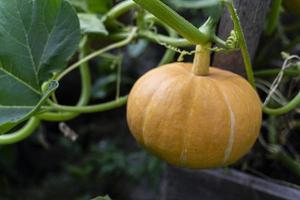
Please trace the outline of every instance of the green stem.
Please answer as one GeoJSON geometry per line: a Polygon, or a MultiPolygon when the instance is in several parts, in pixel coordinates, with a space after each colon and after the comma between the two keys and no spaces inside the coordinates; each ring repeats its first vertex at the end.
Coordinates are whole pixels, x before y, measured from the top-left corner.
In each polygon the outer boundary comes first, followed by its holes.
{"type": "MultiPolygon", "coordinates": [[[[262,70],[256,71],[254,72],[255,76],[260,77],[267,77],[279,75],[277,74],[282,70],[280,69],[270,69],[266,70],[262,70]]],[[[287,76],[298,76],[300,75],[300,71],[298,70],[290,69],[288,69],[284,71],[284,75],[287,76]]]]}
{"type": "MultiPolygon", "coordinates": [[[[84,62],[80,67],[81,81],[81,87],[82,85],[80,98],[77,104],[78,106],[82,106],[88,104],[91,94],[91,77],[88,62],[84,62]]],[[[38,116],[41,119],[49,121],[66,121],[74,118],[78,116],[78,113],[69,112],[57,113],[46,112],[38,116]]],[[[87,37],[84,37],[80,45],[80,48],[79,59],[83,59],[87,54],[87,37]]]]}
{"type": "MultiPolygon", "coordinates": [[[[115,43],[104,48],[87,56],[83,57],[76,63],[70,67],[57,77],[57,80],[59,80],[65,76],[67,74],[75,69],[79,66],[84,66],[83,64],[95,57],[110,50],[124,46],[127,44],[135,37],[137,29],[133,28],[131,33],[127,38],[122,41],[115,43]]],[[[55,113],[51,112],[44,113],[38,116],[41,119],[49,121],[65,121],[70,120],[78,116],[79,115],[78,111],[74,112],[76,111],[68,109],[67,110],[63,109],[63,112],[59,112],[55,113]]],[[[88,73],[89,77],[85,76],[88,74],[84,73],[82,74],[83,82],[87,85],[83,86],[83,90],[87,92],[82,92],[80,100],[77,105],[78,107],[86,105],[88,102],[84,101],[84,100],[87,95],[85,94],[89,93],[90,95],[90,73],[88,73]]],[[[96,107],[95,109],[102,109],[101,107],[99,108],[96,107]]],[[[94,109],[93,107],[89,109],[94,109]]],[[[118,101],[120,100],[115,100],[118,101]]],[[[72,107],[74,106],[69,106],[72,107]]]]}
{"type": "Polygon", "coordinates": [[[134,0],[135,2],[145,9],[151,13],[159,19],[171,27],[175,30],[182,36],[194,44],[202,44],[207,42],[211,40],[212,39],[212,35],[206,35],[198,30],[198,29],[177,13],[161,1],[159,0],[134,0]]]}
{"type": "Polygon", "coordinates": [[[198,45],[196,46],[196,50],[194,58],[192,71],[194,75],[199,76],[207,76],[209,73],[210,62],[211,60],[210,58],[211,54],[210,50],[211,46],[211,43],[208,43],[204,45],[198,45]]]}
{"type": "MultiPolygon", "coordinates": [[[[79,60],[78,62],[71,66],[56,78],[59,80],[65,76],[67,74],[78,67],[85,63],[91,59],[97,56],[110,50],[124,46],[130,42],[135,37],[137,29],[133,28],[131,33],[127,38],[122,41],[115,43],[97,51],[79,60]]],[[[49,121],[63,121],[70,120],[78,116],[79,112],[73,110],[74,106],[66,106],[69,108],[59,110],[64,112],[59,112],[55,113],[51,112],[44,113],[38,116],[41,119],[49,121]]],[[[109,102],[108,105],[104,104],[92,106],[86,110],[97,110],[101,111],[103,108],[104,110],[113,102],[109,102]]],[[[87,95],[84,93],[90,93],[90,88],[91,87],[83,87],[84,90],[89,90],[88,92],[82,92],[81,99],[83,99],[87,95]]],[[[80,100],[77,106],[79,108],[85,105],[87,102],[80,100]]],[[[83,81],[87,82],[91,81],[89,77],[88,81],[86,75],[88,74],[83,73],[82,78],[84,79],[83,81]]],[[[114,102],[117,105],[124,102],[119,99],[114,102]]],[[[85,108],[84,106],[83,109],[85,108]]]]}
{"type": "Polygon", "coordinates": [[[298,93],[289,103],[282,107],[278,108],[272,108],[266,107],[268,106],[263,107],[263,111],[267,114],[272,115],[282,115],[287,113],[296,108],[300,105],[300,92],[298,92],[298,93]]]}
{"type": "Polygon", "coordinates": [[[61,80],[64,76],[68,74],[84,63],[106,52],[114,49],[122,47],[126,45],[132,41],[135,37],[136,36],[137,28],[133,28],[130,35],[124,40],[110,45],[99,50],[94,52],[91,54],[80,60],[68,68],[59,75],[56,80],[61,80]]]}
{"type": "Polygon", "coordinates": [[[39,118],[39,119],[51,122],[58,122],[71,120],[80,115],[78,113],[70,112],[44,112],[46,113],[42,113],[36,116],[39,118]]]}
{"type": "Polygon", "coordinates": [[[181,38],[171,37],[155,33],[151,31],[140,31],[139,34],[142,37],[150,40],[154,42],[164,43],[168,44],[172,46],[179,47],[188,47],[193,45],[192,43],[187,40],[183,38],[181,38]]]}
{"type": "MultiPolygon", "coordinates": [[[[171,62],[174,60],[174,56],[176,55],[176,52],[171,49],[168,48],[165,52],[163,57],[161,59],[159,63],[159,66],[170,63],[171,62]]],[[[176,37],[177,35],[177,34],[174,30],[170,29],[167,29],[168,32],[171,37],[176,37]]]]}
{"type": "Polygon", "coordinates": [[[233,3],[232,1],[228,2],[226,4],[230,13],[234,24],[234,28],[235,30],[240,44],[241,50],[243,57],[248,80],[250,83],[254,88],[256,87],[254,75],[250,57],[246,41],[241,25],[239,18],[233,3]]]}
{"type": "Polygon", "coordinates": [[[186,1],[179,0],[181,1],[174,1],[174,6],[179,8],[190,9],[196,9],[209,7],[218,5],[220,2],[220,0],[200,1],[202,0],[198,1],[192,1],[184,0],[186,1]]]}
{"type": "MultiPolygon", "coordinates": [[[[81,95],[77,105],[84,105],[88,104],[90,99],[91,93],[91,86],[92,82],[91,79],[91,75],[88,62],[84,62],[86,63],[82,63],[79,69],[80,69],[81,79],[81,95]]],[[[84,58],[88,53],[87,41],[87,37],[85,37],[83,42],[81,43],[80,47],[80,51],[79,58],[80,60],[84,58]]]]}
{"type": "Polygon", "coordinates": [[[121,61],[122,62],[120,58],[117,62],[118,62],[117,65],[117,72],[116,76],[117,74],[116,87],[116,100],[118,100],[120,96],[121,89],[122,73],[122,65],[121,61]]]}
{"type": "Polygon", "coordinates": [[[88,113],[101,112],[113,109],[118,108],[126,104],[128,96],[125,96],[121,97],[116,100],[99,104],[98,105],[80,106],[70,106],[60,105],[53,103],[52,105],[54,109],[61,111],[73,112],[78,113],[88,113]]]}
{"type": "Polygon", "coordinates": [[[228,48],[225,41],[224,41],[220,38],[218,36],[214,35],[213,37],[213,41],[217,44],[218,44],[219,47],[226,49],[228,49],[228,48]]]}
{"type": "Polygon", "coordinates": [[[269,121],[269,125],[268,129],[269,127],[268,139],[269,143],[273,145],[277,143],[277,133],[276,128],[275,117],[273,116],[272,115],[268,121],[269,121]]]}
{"type": "MultiPolygon", "coordinates": [[[[153,42],[159,42],[163,43],[176,47],[188,47],[193,46],[193,44],[183,38],[171,37],[160,34],[155,33],[151,31],[145,30],[141,30],[138,32],[138,36],[149,40],[153,42]]],[[[115,41],[122,40],[128,37],[129,33],[125,31],[124,32],[114,33],[116,34],[111,34],[108,36],[104,38],[107,40],[111,40],[115,41]]]]}
{"type": "MultiPolygon", "coordinates": [[[[212,45],[209,41],[208,43],[197,45],[196,46],[196,50],[194,58],[192,72],[197,76],[206,76],[209,74],[209,70],[211,58],[211,45],[212,45]]],[[[209,35],[214,35],[217,22],[212,18],[210,16],[205,23],[200,27],[200,30],[204,33],[208,34],[209,35]]]]}
{"type": "Polygon", "coordinates": [[[290,170],[296,175],[300,177],[300,163],[297,161],[285,151],[282,147],[283,146],[277,145],[279,144],[269,145],[268,151],[270,152],[271,156],[271,158],[277,161],[282,164],[282,165],[290,170]]]}
{"type": "Polygon", "coordinates": [[[288,154],[286,152],[282,147],[282,146],[278,144],[277,137],[278,137],[276,129],[276,124],[275,117],[271,117],[269,120],[270,123],[268,125],[269,130],[269,134],[268,136],[270,145],[269,145],[267,149],[270,153],[272,158],[280,163],[287,168],[292,171],[295,175],[300,176],[300,163],[298,162],[288,154]]]}
{"type": "Polygon", "coordinates": [[[268,15],[266,28],[265,33],[266,31],[266,35],[271,35],[273,33],[277,26],[279,21],[280,14],[282,2],[282,0],[273,0],[272,2],[272,6],[269,14],[268,15]]]}
{"type": "Polygon", "coordinates": [[[136,4],[131,0],[126,0],[121,2],[115,6],[105,15],[107,20],[110,20],[118,18],[118,17],[127,12],[134,7],[136,7],[136,4]]]}
{"type": "Polygon", "coordinates": [[[300,163],[295,160],[284,151],[282,150],[275,155],[276,159],[286,167],[291,170],[294,174],[300,177],[300,163]]]}
{"type": "Polygon", "coordinates": [[[34,117],[33,117],[25,124],[26,125],[17,131],[12,133],[1,135],[0,136],[0,144],[4,145],[11,144],[21,141],[28,137],[38,128],[40,124],[40,120],[38,118],[34,117]]]}
{"type": "MultiPolygon", "coordinates": [[[[169,36],[175,38],[177,37],[177,32],[175,31],[164,23],[162,22],[158,19],[152,15],[150,17],[149,15],[145,17],[145,20],[151,20],[155,22],[157,24],[161,26],[167,31],[169,36]]],[[[172,62],[174,59],[175,54],[176,56],[176,52],[174,50],[167,48],[164,54],[164,55],[161,59],[159,63],[159,66],[172,62]]]]}

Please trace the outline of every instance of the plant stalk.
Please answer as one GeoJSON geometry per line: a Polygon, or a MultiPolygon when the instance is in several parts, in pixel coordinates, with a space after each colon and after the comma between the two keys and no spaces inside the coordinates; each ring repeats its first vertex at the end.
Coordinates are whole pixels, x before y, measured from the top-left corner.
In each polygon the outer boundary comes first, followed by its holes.
{"type": "Polygon", "coordinates": [[[232,18],[234,25],[234,29],[236,32],[239,42],[242,54],[244,61],[246,71],[248,80],[253,87],[256,88],[256,85],[251,60],[247,45],[246,41],[242,28],[237,12],[232,1],[226,3],[228,9],[232,18]]]}
{"type": "Polygon", "coordinates": [[[126,45],[132,41],[135,37],[137,33],[137,29],[138,28],[134,27],[131,32],[126,39],[123,40],[119,42],[112,44],[97,51],[83,58],[77,62],[72,65],[60,74],[56,79],[58,81],[60,80],[66,75],[80,66],[84,63],[106,52],[114,49],[122,47],[126,45]]]}
{"type": "Polygon", "coordinates": [[[22,128],[15,132],[2,135],[0,135],[0,144],[2,145],[6,145],[15,143],[23,140],[28,137],[38,128],[40,124],[40,120],[38,118],[34,117],[32,117],[22,128]]]}
{"type": "MultiPolygon", "coordinates": [[[[80,67],[81,83],[82,88],[81,89],[81,94],[77,104],[77,106],[83,106],[89,103],[91,92],[91,76],[88,62],[83,62],[80,67]]],[[[41,119],[49,121],[66,121],[74,118],[78,116],[78,113],[70,112],[56,112],[58,113],[51,112],[47,112],[42,114],[38,115],[38,118],[41,119]]],[[[80,48],[79,54],[79,58],[80,60],[84,58],[87,55],[88,51],[87,44],[88,40],[87,36],[85,37],[84,37],[79,46],[80,48]]]]}
{"type": "MultiPolygon", "coordinates": [[[[205,43],[201,43],[197,45],[196,44],[196,49],[194,58],[192,72],[197,76],[206,76],[209,74],[209,70],[211,59],[211,48],[212,44],[209,42],[205,43]]],[[[206,21],[200,28],[201,31],[207,35],[215,35],[215,29],[217,22],[214,18],[209,17],[206,21]]]]}
{"type": "MultiPolygon", "coordinates": [[[[281,70],[282,69],[268,69],[266,70],[262,70],[256,71],[254,72],[255,76],[260,77],[268,77],[277,76],[278,74],[281,70]]],[[[294,69],[288,69],[284,71],[284,76],[289,76],[293,77],[296,76],[294,77],[300,76],[300,70],[294,69]]]]}
{"type": "Polygon", "coordinates": [[[290,102],[283,106],[279,108],[272,108],[266,107],[268,106],[263,107],[263,111],[267,114],[272,115],[282,115],[287,113],[298,107],[299,107],[300,103],[300,92],[298,92],[298,93],[290,102]]]}
{"type": "Polygon", "coordinates": [[[71,112],[78,113],[90,113],[101,112],[113,109],[118,108],[122,106],[127,103],[128,96],[122,96],[124,97],[120,97],[117,99],[112,101],[99,104],[95,105],[81,106],[68,106],[56,104],[54,102],[52,105],[54,110],[55,109],[61,111],[71,112]]]}
{"type": "Polygon", "coordinates": [[[211,35],[207,35],[201,32],[194,26],[189,22],[173,10],[161,1],[159,0],[133,0],[140,6],[148,11],[162,21],[171,27],[175,30],[182,36],[194,44],[200,44],[208,42],[212,37],[211,35]]]}
{"type": "Polygon", "coordinates": [[[127,12],[131,9],[135,7],[137,5],[131,0],[126,0],[121,2],[115,6],[105,15],[106,17],[106,19],[111,20],[118,18],[118,17],[127,12]]]}
{"type": "Polygon", "coordinates": [[[192,71],[193,73],[194,74],[198,76],[207,76],[209,73],[209,69],[211,58],[210,51],[211,43],[207,43],[203,45],[198,45],[196,46],[196,50],[194,58],[192,71]]]}
{"type": "Polygon", "coordinates": [[[278,22],[279,22],[281,8],[282,2],[282,0],[273,0],[271,9],[268,15],[266,29],[265,31],[266,35],[270,36],[278,26],[278,22]]]}

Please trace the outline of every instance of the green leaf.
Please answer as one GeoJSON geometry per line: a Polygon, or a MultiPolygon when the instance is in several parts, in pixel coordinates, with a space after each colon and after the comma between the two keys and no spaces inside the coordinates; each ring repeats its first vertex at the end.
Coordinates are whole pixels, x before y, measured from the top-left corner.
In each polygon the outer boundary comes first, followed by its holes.
{"type": "Polygon", "coordinates": [[[96,14],[78,14],[80,21],[81,32],[84,34],[92,33],[104,35],[108,35],[108,33],[101,19],[100,20],[96,14]]]}
{"type": "Polygon", "coordinates": [[[100,197],[101,196],[91,199],[92,200],[111,200],[111,199],[107,194],[106,196],[100,197]]]}
{"type": "Polygon", "coordinates": [[[40,99],[35,105],[17,105],[19,106],[13,105],[6,105],[4,106],[0,105],[0,134],[2,134],[8,131],[15,126],[20,123],[24,121],[34,114],[42,105],[48,98],[58,87],[58,85],[59,85],[57,81],[51,81],[46,91],[40,99]]]}
{"type": "Polygon", "coordinates": [[[68,0],[75,8],[81,12],[92,13],[104,14],[109,11],[109,10],[112,6],[112,0],[68,0]]]}
{"type": "Polygon", "coordinates": [[[0,1],[0,134],[4,133],[19,123],[28,118],[36,112],[38,108],[55,88],[51,88],[46,94],[42,94],[41,88],[42,83],[47,81],[53,76],[53,72],[61,71],[65,66],[67,61],[76,50],[80,39],[80,31],[78,18],[72,7],[66,2],[62,0],[8,0],[0,1]]]}
{"type": "Polygon", "coordinates": [[[109,11],[112,6],[112,0],[86,0],[86,1],[88,5],[89,10],[92,12],[97,13],[104,14],[109,11]]]}
{"type": "Polygon", "coordinates": [[[86,0],[67,0],[71,5],[72,3],[72,7],[73,5],[78,11],[83,12],[89,12],[88,7],[86,0]]]}

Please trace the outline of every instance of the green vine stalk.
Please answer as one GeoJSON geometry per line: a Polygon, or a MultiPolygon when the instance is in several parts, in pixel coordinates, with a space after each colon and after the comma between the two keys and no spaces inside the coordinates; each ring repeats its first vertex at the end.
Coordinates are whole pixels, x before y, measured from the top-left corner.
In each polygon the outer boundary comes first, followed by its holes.
{"type": "MultiPolygon", "coordinates": [[[[85,62],[80,65],[81,85],[82,85],[81,94],[77,104],[77,106],[83,106],[87,104],[88,104],[90,98],[91,92],[91,76],[89,68],[88,62],[85,62]]],[[[53,121],[66,121],[74,118],[78,116],[79,115],[78,113],[68,112],[46,112],[37,116],[38,118],[42,120],[53,121]]],[[[84,37],[80,44],[79,49],[79,58],[80,60],[84,58],[87,54],[87,46],[86,48],[88,38],[84,37]]]]}
{"type": "Polygon", "coordinates": [[[131,32],[129,36],[126,39],[116,43],[112,44],[97,51],[96,51],[80,60],[74,64],[69,67],[59,75],[56,79],[58,81],[59,81],[65,76],[77,68],[84,63],[106,52],[114,49],[122,47],[128,44],[129,43],[136,37],[137,29],[138,28],[134,27],[131,32]]]}
{"type": "Polygon", "coordinates": [[[280,14],[281,10],[282,0],[273,0],[270,12],[268,18],[266,27],[265,31],[266,35],[271,35],[277,27],[278,25],[280,14]]]}
{"type": "Polygon", "coordinates": [[[161,1],[159,0],[134,0],[136,3],[151,13],[166,24],[168,25],[193,44],[203,44],[212,41],[223,47],[224,43],[222,41],[220,44],[221,39],[215,39],[218,38],[214,35],[208,34],[202,32],[189,22],[169,7],[161,1]]]}
{"type": "Polygon", "coordinates": [[[114,7],[106,14],[104,19],[107,20],[112,20],[117,18],[130,10],[135,7],[136,7],[136,4],[131,0],[126,0],[122,2],[121,2],[114,7]]]}
{"type": "Polygon", "coordinates": [[[40,120],[36,117],[32,117],[24,126],[17,131],[9,134],[0,135],[0,144],[2,145],[6,145],[16,143],[21,141],[25,139],[31,135],[39,126],[40,124],[40,120]]]}
{"type": "Polygon", "coordinates": [[[242,28],[237,12],[232,1],[230,1],[226,3],[228,9],[231,15],[234,25],[234,29],[238,38],[242,54],[244,61],[246,72],[248,79],[248,80],[250,83],[254,88],[256,87],[253,69],[252,66],[251,60],[247,45],[246,41],[242,28]]]}
{"type": "Polygon", "coordinates": [[[277,121],[276,121],[274,116],[271,116],[268,121],[269,122],[268,125],[269,135],[268,133],[269,146],[267,146],[267,149],[271,155],[270,157],[275,160],[279,162],[283,165],[289,169],[295,174],[300,177],[300,163],[298,162],[287,153],[279,143],[278,145],[278,133],[276,127],[277,121]]]}
{"type": "Polygon", "coordinates": [[[282,115],[287,113],[296,108],[300,105],[300,92],[298,92],[298,94],[289,102],[285,105],[279,108],[274,108],[266,107],[268,106],[263,107],[263,111],[267,114],[272,115],[282,115]]]}

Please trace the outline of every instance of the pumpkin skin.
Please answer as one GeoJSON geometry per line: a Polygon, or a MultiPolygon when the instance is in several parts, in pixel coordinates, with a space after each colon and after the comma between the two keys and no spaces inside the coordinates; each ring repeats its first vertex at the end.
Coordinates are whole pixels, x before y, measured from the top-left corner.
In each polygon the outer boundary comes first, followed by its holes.
{"type": "Polygon", "coordinates": [[[141,77],[136,83],[130,93],[127,106],[127,119],[130,130],[137,141],[146,148],[159,157],[167,162],[177,166],[189,168],[212,168],[226,166],[235,162],[247,153],[256,141],[260,130],[262,118],[262,106],[259,98],[257,94],[250,84],[243,78],[231,72],[211,67],[210,72],[208,76],[197,76],[192,73],[192,64],[188,63],[172,63],[152,70],[141,77]]]}

